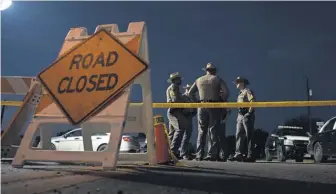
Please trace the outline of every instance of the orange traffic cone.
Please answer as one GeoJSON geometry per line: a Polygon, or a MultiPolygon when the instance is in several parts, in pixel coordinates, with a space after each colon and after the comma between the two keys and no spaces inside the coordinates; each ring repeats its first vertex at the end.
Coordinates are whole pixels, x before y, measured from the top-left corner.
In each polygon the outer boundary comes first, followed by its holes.
{"type": "Polygon", "coordinates": [[[154,117],[154,131],[155,141],[156,153],[157,163],[160,164],[166,164],[170,162],[170,158],[169,155],[170,155],[169,151],[170,149],[169,144],[168,140],[169,141],[165,131],[165,126],[163,117],[160,115],[158,115],[154,117]]]}

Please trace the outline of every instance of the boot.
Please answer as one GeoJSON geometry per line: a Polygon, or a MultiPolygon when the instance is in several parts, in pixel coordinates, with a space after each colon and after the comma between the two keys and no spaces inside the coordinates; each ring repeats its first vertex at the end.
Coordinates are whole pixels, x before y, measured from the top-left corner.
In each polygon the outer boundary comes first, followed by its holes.
{"type": "Polygon", "coordinates": [[[247,155],[247,156],[244,161],[245,162],[252,162],[252,163],[256,161],[256,159],[251,155],[247,155]]]}
{"type": "Polygon", "coordinates": [[[243,157],[242,154],[238,153],[236,153],[236,154],[228,158],[229,161],[242,161],[243,157]]]}

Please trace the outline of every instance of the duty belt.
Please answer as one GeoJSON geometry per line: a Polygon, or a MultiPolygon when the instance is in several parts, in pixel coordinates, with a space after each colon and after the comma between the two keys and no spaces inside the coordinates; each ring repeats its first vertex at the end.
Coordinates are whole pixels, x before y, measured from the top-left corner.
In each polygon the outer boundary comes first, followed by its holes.
{"type": "MultiPolygon", "coordinates": [[[[248,108],[239,108],[238,111],[239,114],[244,115],[247,113],[248,113],[248,108]]],[[[253,111],[250,113],[252,114],[255,112],[253,111]]]]}

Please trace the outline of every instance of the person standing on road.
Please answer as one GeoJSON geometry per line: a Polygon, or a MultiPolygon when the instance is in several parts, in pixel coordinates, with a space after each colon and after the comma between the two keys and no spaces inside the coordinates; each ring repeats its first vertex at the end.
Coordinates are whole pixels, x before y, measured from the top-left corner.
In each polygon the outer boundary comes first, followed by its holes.
{"type": "MultiPolygon", "coordinates": [[[[188,122],[186,117],[183,113],[181,108],[169,108],[167,112],[167,116],[169,121],[169,134],[171,141],[171,149],[176,158],[180,158],[179,155],[178,151],[181,144],[182,138],[184,133],[187,128],[188,122]]],[[[180,87],[182,83],[182,79],[181,75],[177,72],[171,74],[169,79],[167,81],[172,84],[167,88],[166,93],[167,101],[168,103],[181,102],[179,103],[184,102],[180,91],[180,87]]]]}
{"type": "MultiPolygon", "coordinates": [[[[203,160],[205,144],[206,144],[206,138],[209,130],[210,144],[207,155],[205,160],[209,160],[213,161],[218,160],[219,138],[218,131],[220,127],[221,115],[222,108],[198,108],[197,118],[198,120],[198,133],[196,153],[196,160],[203,160]]],[[[199,98],[201,103],[212,102],[221,102],[220,90],[223,92],[222,99],[227,100],[229,95],[229,91],[225,82],[220,77],[216,75],[217,69],[212,63],[208,63],[204,69],[202,69],[206,71],[206,75],[198,78],[191,87],[187,95],[193,99],[195,98],[195,94],[198,90],[199,98]]]]}
{"type": "MultiPolygon", "coordinates": [[[[191,135],[192,135],[192,131],[193,125],[192,126],[193,117],[196,116],[197,112],[197,109],[193,108],[185,108],[183,109],[183,113],[186,117],[188,122],[187,124],[188,124],[183,136],[181,145],[181,149],[180,156],[184,159],[188,160],[191,159],[190,153],[188,152],[188,148],[191,135]]],[[[183,95],[184,101],[187,102],[193,102],[191,98],[187,95],[189,90],[191,86],[188,84],[184,87],[183,88],[185,89],[185,93],[183,95]]]]}
{"type": "MultiPolygon", "coordinates": [[[[234,156],[228,159],[232,161],[235,160],[241,161],[243,158],[243,154],[245,142],[247,143],[248,150],[246,161],[254,162],[255,160],[252,154],[253,146],[253,134],[255,118],[255,113],[253,107],[248,108],[242,107],[238,109],[237,123],[236,130],[236,151],[234,156]]],[[[237,77],[234,83],[239,90],[239,94],[237,98],[237,102],[253,102],[256,100],[253,91],[245,86],[249,85],[249,81],[242,77],[237,77]]]]}
{"type": "MultiPolygon", "coordinates": [[[[224,108],[223,108],[221,112],[221,120],[219,134],[219,160],[222,161],[226,161],[228,157],[228,152],[226,138],[226,122],[228,117],[230,113],[230,109],[224,108]]],[[[225,100],[222,97],[221,101],[222,102],[227,102],[227,100],[225,100]]],[[[223,95],[223,92],[221,90],[220,94],[221,98],[223,95]]]]}

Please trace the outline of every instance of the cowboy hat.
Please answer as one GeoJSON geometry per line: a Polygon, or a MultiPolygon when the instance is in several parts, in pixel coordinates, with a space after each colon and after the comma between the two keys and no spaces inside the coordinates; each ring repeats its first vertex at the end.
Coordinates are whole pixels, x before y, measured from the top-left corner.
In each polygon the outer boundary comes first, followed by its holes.
{"type": "Polygon", "coordinates": [[[171,73],[169,79],[168,78],[167,82],[171,83],[173,79],[179,78],[182,79],[182,77],[179,72],[174,72],[176,73],[171,73]]]}
{"type": "Polygon", "coordinates": [[[191,85],[188,84],[182,88],[187,89],[191,88],[191,85]]]}
{"type": "Polygon", "coordinates": [[[205,71],[212,69],[212,70],[216,70],[216,68],[210,61],[206,66],[207,67],[203,68],[201,69],[205,71]]]}
{"type": "Polygon", "coordinates": [[[235,81],[232,82],[235,84],[240,83],[244,83],[245,85],[249,85],[249,81],[245,78],[241,77],[237,77],[235,81]]]}

